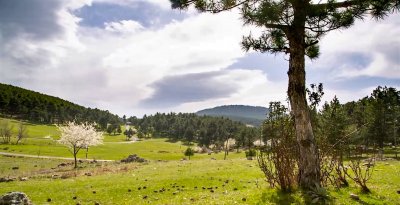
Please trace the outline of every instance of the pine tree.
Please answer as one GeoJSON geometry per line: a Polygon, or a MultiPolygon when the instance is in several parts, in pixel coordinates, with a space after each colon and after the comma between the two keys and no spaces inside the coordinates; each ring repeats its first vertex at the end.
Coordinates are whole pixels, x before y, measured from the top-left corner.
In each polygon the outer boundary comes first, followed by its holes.
{"type": "Polygon", "coordinates": [[[306,93],[305,80],[306,76],[305,67],[305,56],[312,58],[318,57],[319,53],[318,43],[322,36],[328,32],[333,30],[350,27],[356,19],[365,19],[369,14],[379,19],[384,18],[387,14],[400,10],[400,0],[352,0],[342,1],[328,0],[325,4],[321,1],[301,0],[171,0],[172,8],[185,9],[193,4],[198,11],[215,13],[240,7],[243,20],[245,24],[257,26],[266,29],[260,37],[247,36],[243,38],[242,45],[245,50],[251,49],[262,52],[268,52],[275,53],[282,52],[289,55],[289,67],[288,74],[289,78],[288,89],[289,101],[294,115],[296,126],[296,135],[300,153],[299,167],[300,175],[299,179],[301,187],[305,189],[311,189],[320,184],[320,170],[317,149],[312,128],[309,110],[306,99],[306,93]]]}

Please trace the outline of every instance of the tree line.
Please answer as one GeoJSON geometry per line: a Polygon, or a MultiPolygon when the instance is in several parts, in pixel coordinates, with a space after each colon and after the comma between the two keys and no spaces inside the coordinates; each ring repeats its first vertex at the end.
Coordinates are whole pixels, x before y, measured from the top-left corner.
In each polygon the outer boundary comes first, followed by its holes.
{"type": "Polygon", "coordinates": [[[62,124],[69,121],[84,122],[93,122],[97,123],[98,127],[103,130],[107,129],[108,124],[120,124],[120,118],[116,115],[104,110],[88,108],[81,106],[59,98],[24,89],[19,87],[3,84],[0,83],[0,115],[6,117],[27,120],[34,122],[49,124],[62,124]]]}
{"type": "Polygon", "coordinates": [[[201,116],[191,113],[156,113],[156,114],[144,117],[140,119],[133,117],[126,119],[129,121],[137,128],[138,137],[152,136],[157,137],[164,137],[173,140],[181,140],[190,143],[197,142],[199,146],[204,146],[208,147],[213,146],[220,148],[224,147],[224,142],[231,138],[236,140],[236,146],[247,147],[252,147],[254,141],[258,139],[259,133],[258,128],[246,126],[246,125],[240,122],[233,121],[227,118],[221,117],[201,116]]]}

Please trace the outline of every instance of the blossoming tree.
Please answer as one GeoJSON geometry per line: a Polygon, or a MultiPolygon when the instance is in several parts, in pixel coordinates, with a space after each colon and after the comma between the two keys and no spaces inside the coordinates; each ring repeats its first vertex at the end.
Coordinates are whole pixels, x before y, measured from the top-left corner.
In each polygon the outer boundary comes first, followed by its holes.
{"type": "Polygon", "coordinates": [[[95,127],[91,124],[87,123],[82,124],[78,124],[74,122],[67,122],[66,126],[62,126],[58,127],[61,132],[61,136],[58,141],[59,143],[68,147],[70,151],[74,156],[75,168],[77,168],[77,155],[81,148],[87,148],[90,146],[95,146],[103,143],[103,133],[96,131],[95,127]]]}

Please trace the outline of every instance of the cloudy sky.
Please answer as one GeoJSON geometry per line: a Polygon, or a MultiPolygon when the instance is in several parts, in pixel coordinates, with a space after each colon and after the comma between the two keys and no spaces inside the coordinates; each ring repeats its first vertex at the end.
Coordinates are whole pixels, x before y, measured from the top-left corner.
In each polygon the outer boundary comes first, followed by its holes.
{"type": "MultiPolygon", "coordinates": [[[[107,109],[114,113],[140,116],[157,112],[192,112],[205,108],[227,104],[239,104],[267,106],[270,101],[284,101],[286,97],[288,56],[254,53],[241,51],[240,44],[242,36],[258,30],[251,28],[244,28],[237,12],[227,12],[216,15],[206,14],[199,14],[192,10],[184,11],[170,10],[169,0],[0,0],[0,82],[14,85],[60,97],[85,106],[107,109]]],[[[332,32],[323,38],[321,45],[321,56],[316,60],[307,62],[307,83],[324,83],[326,94],[324,100],[330,100],[336,94],[342,102],[356,100],[367,95],[378,85],[384,85],[400,88],[400,14],[390,16],[383,21],[365,20],[346,30],[332,32]]]]}

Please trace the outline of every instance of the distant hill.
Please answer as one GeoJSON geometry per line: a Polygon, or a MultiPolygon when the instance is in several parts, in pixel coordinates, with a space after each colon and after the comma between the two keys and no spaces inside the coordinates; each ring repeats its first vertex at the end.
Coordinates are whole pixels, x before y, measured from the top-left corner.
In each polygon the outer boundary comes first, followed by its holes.
{"type": "Polygon", "coordinates": [[[115,123],[119,121],[119,117],[107,111],[96,109],[98,108],[93,109],[84,107],[62,99],[57,97],[51,96],[37,92],[14,86],[0,83],[0,115],[7,117],[15,118],[37,122],[44,123],[62,123],[66,121],[72,121],[70,120],[95,122],[103,128],[107,126],[107,123],[115,123]]]}
{"type": "Polygon", "coordinates": [[[268,112],[268,108],[259,106],[236,105],[223,105],[225,106],[220,106],[208,109],[201,110],[195,113],[198,115],[217,116],[226,117],[233,120],[242,122],[250,125],[257,126],[261,125],[264,120],[265,119],[268,112]]]}

